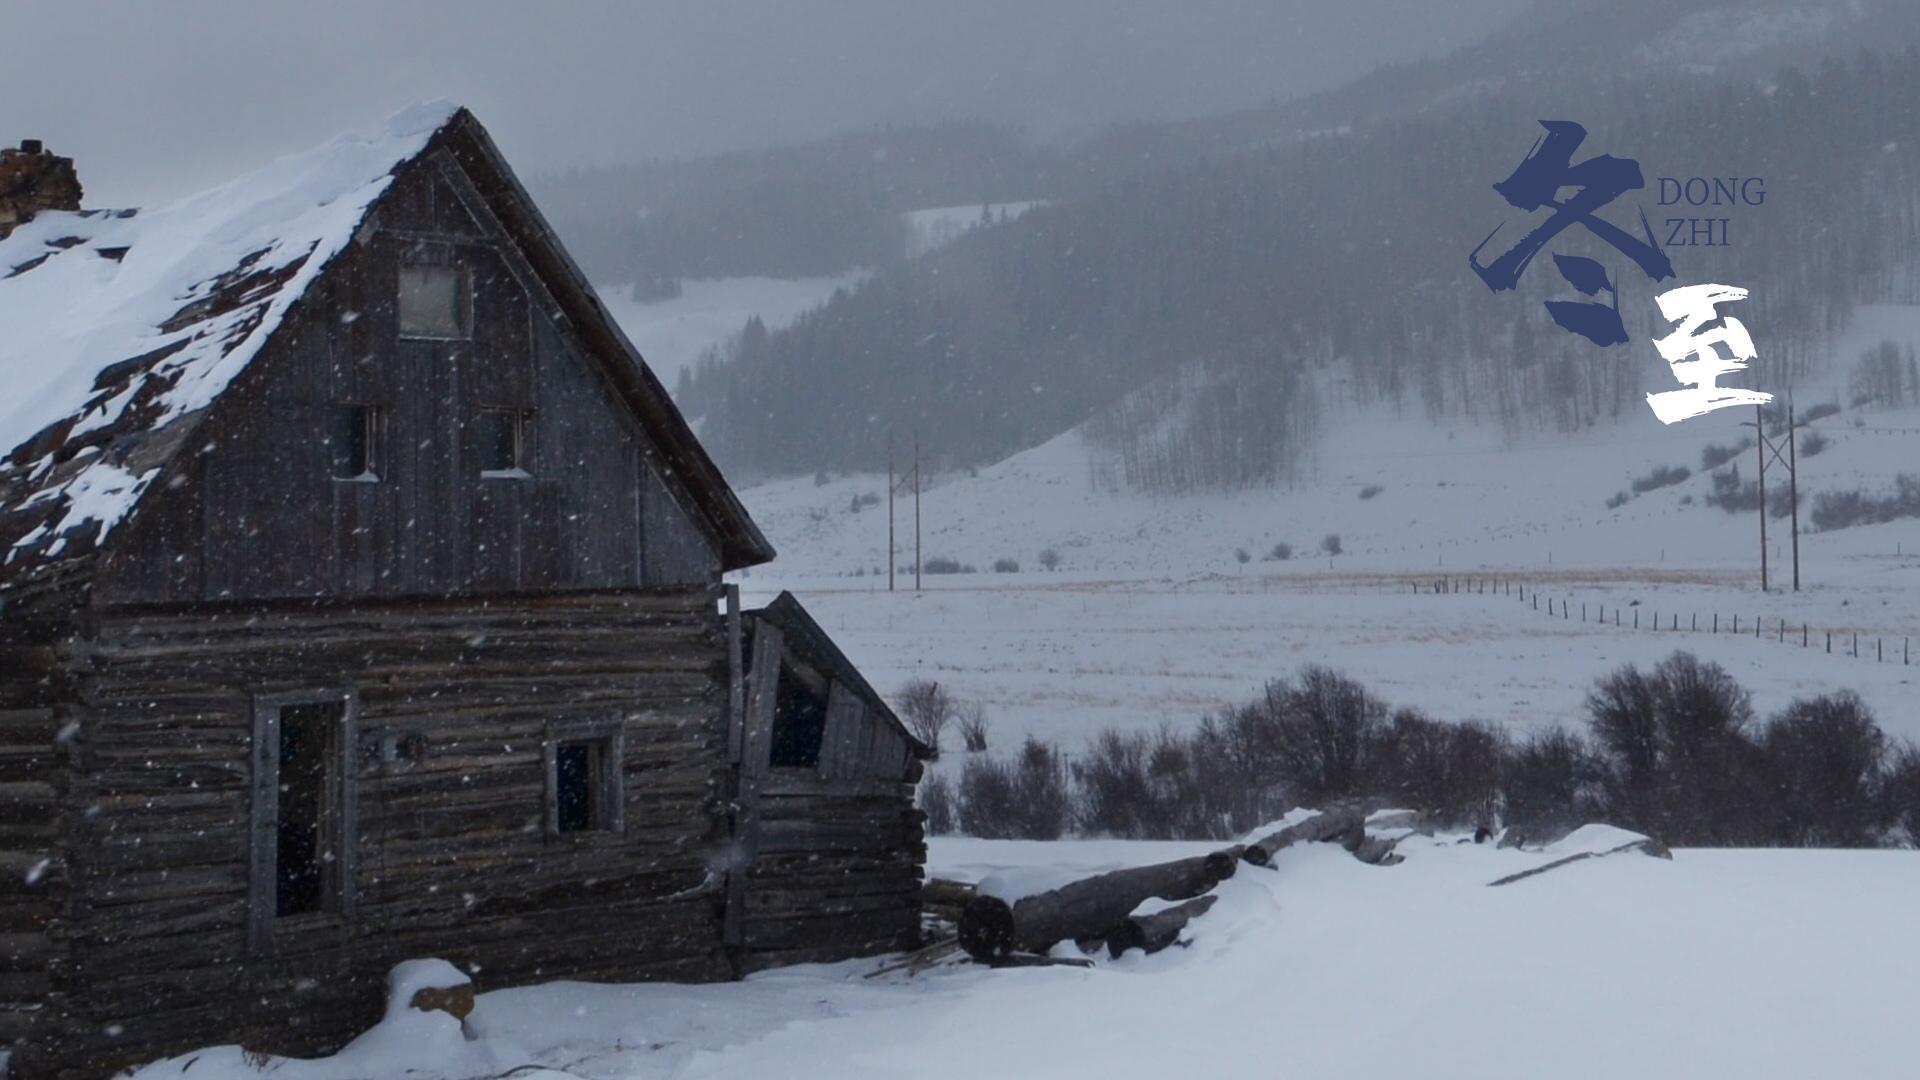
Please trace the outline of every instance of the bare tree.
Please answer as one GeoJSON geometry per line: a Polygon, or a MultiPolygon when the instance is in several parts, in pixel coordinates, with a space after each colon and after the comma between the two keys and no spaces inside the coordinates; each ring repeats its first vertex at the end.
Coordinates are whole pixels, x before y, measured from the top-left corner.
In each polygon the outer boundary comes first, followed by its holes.
{"type": "Polygon", "coordinates": [[[919,740],[931,749],[936,760],[939,753],[942,734],[954,716],[955,702],[951,695],[935,681],[916,678],[904,685],[898,695],[899,709],[908,727],[919,740]]]}
{"type": "Polygon", "coordinates": [[[970,753],[979,753],[987,749],[990,724],[983,705],[976,700],[958,703],[954,710],[954,717],[966,751],[970,753]]]}

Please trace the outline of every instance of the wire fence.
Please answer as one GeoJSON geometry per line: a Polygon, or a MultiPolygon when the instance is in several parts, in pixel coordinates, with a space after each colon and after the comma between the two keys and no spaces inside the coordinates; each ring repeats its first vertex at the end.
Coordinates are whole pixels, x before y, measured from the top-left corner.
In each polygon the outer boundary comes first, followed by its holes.
{"type": "Polygon", "coordinates": [[[1830,655],[1841,655],[1884,663],[1912,664],[1911,636],[1899,637],[1897,648],[1889,649],[1886,635],[1874,635],[1864,639],[1858,630],[1823,629],[1817,636],[1805,620],[1795,626],[1783,617],[1751,616],[1669,609],[1665,613],[1637,601],[1610,605],[1562,596],[1505,577],[1443,576],[1428,582],[1408,582],[1413,594],[1453,595],[1460,594],[1509,596],[1550,618],[1579,622],[1613,626],[1618,629],[1665,633],[1700,633],[1754,638],[1807,649],[1817,648],[1830,655]]]}

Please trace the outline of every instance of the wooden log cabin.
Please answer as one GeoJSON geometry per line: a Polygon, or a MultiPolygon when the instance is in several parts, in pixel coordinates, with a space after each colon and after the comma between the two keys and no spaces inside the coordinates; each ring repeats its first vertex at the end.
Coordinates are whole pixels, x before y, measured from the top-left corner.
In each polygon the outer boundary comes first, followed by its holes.
{"type": "Polygon", "coordinates": [[[380,137],[343,139],[157,212],[80,211],[70,164],[35,145],[12,151],[0,241],[0,517],[0,1028],[15,1077],[89,1077],[214,1042],[297,1055],[334,1049],[380,1017],[384,973],[404,958],[441,956],[472,972],[481,989],[549,980],[720,980],[778,962],[849,957],[913,943],[923,840],[912,794],[923,750],[790,596],[749,616],[722,575],[772,559],[773,551],[471,114],[428,106],[397,117],[380,137]],[[59,200],[34,205],[34,169],[55,177],[59,200]]]}

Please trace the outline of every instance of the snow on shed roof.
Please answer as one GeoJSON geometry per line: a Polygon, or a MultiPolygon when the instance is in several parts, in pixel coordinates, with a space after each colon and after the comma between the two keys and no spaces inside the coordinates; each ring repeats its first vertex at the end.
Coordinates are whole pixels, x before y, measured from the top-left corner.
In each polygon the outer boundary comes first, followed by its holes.
{"type": "Polygon", "coordinates": [[[255,356],[294,304],[349,241],[399,165],[418,155],[458,111],[451,104],[435,103],[406,109],[375,138],[344,136],[318,148],[279,159],[247,176],[162,208],[144,211],[43,212],[0,242],[0,448],[9,450],[0,461],[0,578],[9,563],[56,560],[75,546],[97,547],[153,480],[175,440],[142,438],[210,405],[255,356]]]}

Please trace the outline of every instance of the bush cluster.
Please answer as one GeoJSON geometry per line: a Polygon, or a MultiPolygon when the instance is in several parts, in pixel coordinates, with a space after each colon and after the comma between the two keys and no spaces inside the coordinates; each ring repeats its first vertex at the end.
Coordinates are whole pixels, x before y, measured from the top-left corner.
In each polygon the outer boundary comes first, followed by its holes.
{"type": "Polygon", "coordinates": [[[1678,651],[1648,671],[1629,664],[1597,680],[1584,702],[1586,732],[1557,729],[1516,740],[1489,724],[1438,722],[1413,709],[1392,709],[1356,681],[1328,668],[1309,666],[1293,678],[1271,681],[1260,697],[1204,720],[1190,732],[1101,732],[1070,766],[1055,747],[1030,738],[1010,761],[982,754],[968,759],[954,791],[943,782],[922,794],[930,827],[944,820],[973,835],[1047,839],[1069,832],[1130,838],[1221,838],[1237,836],[1294,806],[1373,796],[1425,811],[1441,824],[1459,827],[1510,825],[1539,836],[1600,819],[1679,845],[1831,847],[1920,842],[1920,750],[1887,739],[1864,702],[1850,692],[1798,699],[1767,720],[1756,719],[1748,693],[1721,667],[1678,651]]]}
{"type": "Polygon", "coordinates": [[[1895,490],[1883,496],[1870,495],[1859,491],[1825,492],[1814,498],[1811,519],[1814,527],[1822,531],[1882,523],[1908,517],[1920,516],[1920,476],[1904,473],[1895,477],[1895,490]]]}
{"type": "Polygon", "coordinates": [[[1632,479],[1631,488],[1634,494],[1644,494],[1665,487],[1682,483],[1691,477],[1691,471],[1681,466],[1658,466],[1646,475],[1632,479]]]}

